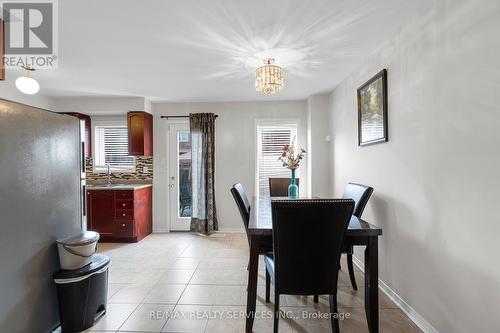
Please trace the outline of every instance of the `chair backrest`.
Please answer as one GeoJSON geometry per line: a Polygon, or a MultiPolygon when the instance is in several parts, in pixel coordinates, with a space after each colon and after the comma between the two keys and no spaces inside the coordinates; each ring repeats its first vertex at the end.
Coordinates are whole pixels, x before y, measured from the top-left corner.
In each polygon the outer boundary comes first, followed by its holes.
{"type": "Polygon", "coordinates": [[[355,204],[354,208],[353,215],[361,219],[362,214],[367,203],[374,190],[372,187],[367,186],[360,184],[352,183],[348,183],[345,188],[342,198],[345,199],[350,199],[354,200],[355,204]]]}
{"type": "Polygon", "coordinates": [[[250,205],[246,194],[243,187],[240,183],[235,183],[230,190],[233,196],[238,208],[242,218],[244,226],[248,237],[248,227],[250,212],[250,205]]]}
{"type": "Polygon", "coordinates": [[[306,200],[272,200],[273,243],[275,266],[275,286],[280,294],[296,294],[300,295],[335,294],[337,289],[338,268],[345,232],[349,224],[354,205],[353,199],[308,199],[306,200]]]}
{"type": "MultiPolygon", "coordinates": [[[[280,196],[284,197],[288,196],[288,187],[290,184],[290,178],[269,178],[269,186],[270,196],[280,196]]],[[[299,185],[299,178],[296,178],[296,184],[299,185]]]]}

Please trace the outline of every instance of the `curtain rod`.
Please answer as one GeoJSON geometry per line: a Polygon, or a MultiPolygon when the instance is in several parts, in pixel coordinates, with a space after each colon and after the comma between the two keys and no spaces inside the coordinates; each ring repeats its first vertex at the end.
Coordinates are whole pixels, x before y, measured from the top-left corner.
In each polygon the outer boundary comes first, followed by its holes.
{"type": "MultiPolygon", "coordinates": [[[[166,115],[163,115],[159,117],[163,119],[174,118],[189,118],[189,116],[182,116],[170,115],[164,116],[166,115]]],[[[219,117],[217,116],[219,115],[215,115],[215,118],[219,117]]]]}

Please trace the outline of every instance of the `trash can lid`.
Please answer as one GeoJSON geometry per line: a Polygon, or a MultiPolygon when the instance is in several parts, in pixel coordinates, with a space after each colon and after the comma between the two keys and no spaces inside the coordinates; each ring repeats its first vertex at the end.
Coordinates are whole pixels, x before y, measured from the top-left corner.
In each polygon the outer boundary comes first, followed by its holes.
{"type": "Polygon", "coordinates": [[[76,235],[60,239],[59,238],[56,242],[63,245],[84,245],[97,242],[98,241],[100,237],[99,233],[92,231],[84,231],[76,235]]]}
{"type": "Polygon", "coordinates": [[[68,279],[72,279],[89,275],[102,269],[110,263],[110,258],[107,256],[99,254],[95,254],[92,259],[91,263],[79,269],[75,270],[61,270],[53,274],[53,278],[59,280],[68,279]]]}

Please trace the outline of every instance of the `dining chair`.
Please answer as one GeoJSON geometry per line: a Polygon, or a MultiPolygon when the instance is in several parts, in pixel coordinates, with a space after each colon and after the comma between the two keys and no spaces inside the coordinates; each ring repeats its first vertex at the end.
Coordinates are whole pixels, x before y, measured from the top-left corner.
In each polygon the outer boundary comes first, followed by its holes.
{"type": "MultiPolygon", "coordinates": [[[[241,183],[235,183],[230,190],[236,203],[236,204],[241,215],[248,241],[250,247],[250,236],[248,232],[248,227],[251,207],[247,196],[243,187],[241,183]]],[[[272,240],[270,237],[268,241],[261,242],[261,247],[259,250],[259,254],[264,254],[272,251],[272,240]]]]}
{"type": "MultiPolygon", "coordinates": [[[[270,196],[273,197],[284,197],[288,196],[288,187],[290,184],[290,178],[269,178],[269,186],[270,196]]],[[[296,184],[299,185],[299,178],[296,178],[296,184]]]]}
{"type": "Polygon", "coordinates": [[[274,333],[278,332],[279,314],[279,299],[281,294],[296,295],[329,295],[331,325],[334,333],[339,333],[337,301],[337,291],[338,269],[337,265],[331,264],[339,261],[345,233],[352,215],[355,201],[348,199],[301,199],[299,200],[272,200],[273,254],[266,254],[264,258],[266,268],[266,302],[269,302],[270,288],[270,281],[267,281],[267,275],[274,281],[275,298],[274,305],[274,333]]]}
{"type": "MultiPolygon", "coordinates": [[[[345,199],[351,199],[355,202],[354,206],[353,215],[359,218],[361,218],[363,212],[366,205],[374,190],[373,188],[365,185],[353,183],[349,182],[346,186],[343,193],[342,198],[345,199]]],[[[353,266],[353,245],[345,244],[342,250],[342,253],[346,254],[349,275],[352,286],[354,290],[357,290],[357,286],[353,266]]]]}

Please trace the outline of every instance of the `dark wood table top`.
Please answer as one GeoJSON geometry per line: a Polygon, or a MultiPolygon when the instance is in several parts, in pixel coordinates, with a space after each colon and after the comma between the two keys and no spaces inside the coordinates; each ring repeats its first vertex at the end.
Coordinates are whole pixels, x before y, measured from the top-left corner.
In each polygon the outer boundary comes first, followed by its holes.
{"type": "MultiPolygon", "coordinates": [[[[251,205],[248,232],[251,235],[272,235],[272,225],[271,202],[274,199],[289,199],[285,197],[253,197],[251,205]]],[[[346,237],[353,236],[377,236],[382,235],[382,228],[376,226],[354,216],[351,217],[348,229],[346,232],[346,237]]],[[[309,199],[307,198],[299,198],[302,199],[309,199]]]]}

